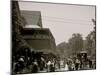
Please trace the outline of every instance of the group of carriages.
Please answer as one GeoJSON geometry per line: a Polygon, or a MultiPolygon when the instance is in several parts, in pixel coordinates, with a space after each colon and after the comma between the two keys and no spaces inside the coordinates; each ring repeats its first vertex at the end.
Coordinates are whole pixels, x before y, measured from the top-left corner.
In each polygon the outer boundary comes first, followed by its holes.
{"type": "Polygon", "coordinates": [[[96,67],[96,60],[92,58],[94,57],[92,56],[90,56],[87,51],[83,50],[85,51],[79,51],[81,52],[77,53],[77,58],[80,62],[80,70],[82,70],[95,69],[96,67]]]}

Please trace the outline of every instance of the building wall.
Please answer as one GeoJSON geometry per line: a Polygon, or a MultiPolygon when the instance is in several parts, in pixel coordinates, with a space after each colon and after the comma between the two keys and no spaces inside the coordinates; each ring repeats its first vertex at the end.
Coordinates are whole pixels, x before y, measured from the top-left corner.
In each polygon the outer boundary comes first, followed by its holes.
{"type": "Polygon", "coordinates": [[[26,39],[27,43],[31,45],[33,49],[39,50],[46,49],[53,49],[52,45],[51,47],[50,44],[50,40],[48,39],[41,40],[37,39],[33,40],[34,39],[27,39],[27,41],[26,39]]]}
{"type": "Polygon", "coordinates": [[[23,45],[27,46],[27,44],[25,40],[23,38],[20,31],[21,31],[22,28],[25,23],[25,22],[22,18],[21,14],[20,13],[19,4],[18,6],[18,1],[12,1],[12,27],[11,25],[12,29],[12,41],[11,39],[12,43],[12,55],[15,55],[17,50],[18,50],[19,47],[23,45]]]}

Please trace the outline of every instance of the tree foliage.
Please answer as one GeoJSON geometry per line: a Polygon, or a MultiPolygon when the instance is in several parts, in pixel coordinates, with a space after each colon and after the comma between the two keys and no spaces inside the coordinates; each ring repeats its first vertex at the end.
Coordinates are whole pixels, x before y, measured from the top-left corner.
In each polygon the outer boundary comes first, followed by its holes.
{"type": "Polygon", "coordinates": [[[74,33],[70,39],[69,39],[68,43],[64,42],[60,43],[57,47],[57,49],[61,56],[63,55],[64,56],[71,56],[75,54],[77,54],[77,52],[81,51],[83,47],[83,40],[82,35],[78,33],[74,33]]]}
{"type": "Polygon", "coordinates": [[[91,34],[88,34],[88,36],[86,38],[87,43],[86,48],[88,52],[88,54],[95,57],[96,55],[96,29],[95,31],[96,26],[96,22],[93,18],[94,30],[89,33],[91,34]]]}
{"type": "Polygon", "coordinates": [[[81,34],[77,33],[75,35],[75,32],[69,40],[69,43],[70,49],[73,55],[74,54],[75,54],[83,49],[83,39],[81,34]]]}

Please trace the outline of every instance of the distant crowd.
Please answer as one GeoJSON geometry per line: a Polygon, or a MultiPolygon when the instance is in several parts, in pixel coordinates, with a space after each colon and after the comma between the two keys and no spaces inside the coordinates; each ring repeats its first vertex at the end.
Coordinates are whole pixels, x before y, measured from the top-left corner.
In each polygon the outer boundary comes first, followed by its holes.
{"type": "Polygon", "coordinates": [[[50,57],[52,58],[45,56],[40,55],[42,54],[32,52],[28,49],[26,49],[21,51],[17,53],[15,54],[17,55],[13,55],[12,62],[12,73],[15,74],[30,73],[48,72],[67,71],[81,70],[85,70],[94,69],[96,68],[96,62],[90,59],[83,59],[85,58],[81,59],[77,58],[77,57],[73,59],[74,58],[60,58],[50,57]]]}

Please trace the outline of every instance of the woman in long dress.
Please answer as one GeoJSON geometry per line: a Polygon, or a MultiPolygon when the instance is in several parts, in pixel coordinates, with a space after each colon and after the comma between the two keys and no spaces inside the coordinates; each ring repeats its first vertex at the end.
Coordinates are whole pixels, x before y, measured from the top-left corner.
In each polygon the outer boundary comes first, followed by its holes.
{"type": "Polygon", "coordinates": [[[69,70],[68,65],[66,62],[65,67],[65,71],[68,71],[69,70]]]}

